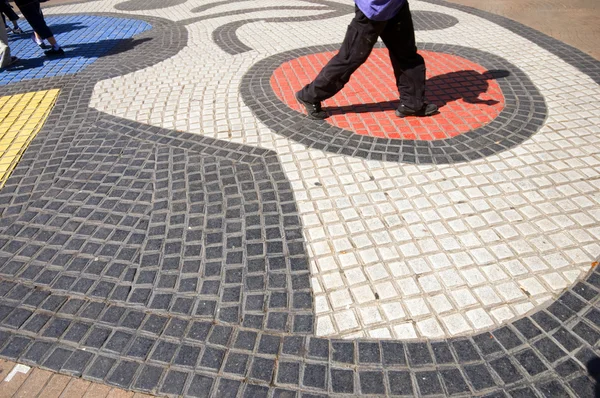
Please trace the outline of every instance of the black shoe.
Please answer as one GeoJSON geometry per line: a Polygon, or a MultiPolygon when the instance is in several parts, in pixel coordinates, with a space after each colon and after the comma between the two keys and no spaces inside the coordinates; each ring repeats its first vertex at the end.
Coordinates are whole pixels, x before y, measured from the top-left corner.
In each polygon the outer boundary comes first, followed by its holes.
{"type": "Polygon", "coordinates": [[[396,116],[402,118],[410,116],[414,116],[421,117],[431,116],[438,113],[438,107],[434,104],[429,103],[425,103],[419,110],[414,110],[405,106],[401,104],[395,112],[396,116]]]}
{"type": "Polygon", "coordinates": [[[56,56],[62,56],[64,55],[64,51],[63,49],[59,47],[58,49],[52,48],[49,50],[45,51],[45,55],[49,57],[56,56]]]}
{"type": "Polygon", "coordinates": [[[312,119],[318,120],[322,120],[327,118],[328,116],[327,112],[323,111],[321,107],[321,102],[314,103],[310,103],[305,101],[300,98],[300,92],[296,92],[296,99],[305,107],[308,117],[312,119]]]}

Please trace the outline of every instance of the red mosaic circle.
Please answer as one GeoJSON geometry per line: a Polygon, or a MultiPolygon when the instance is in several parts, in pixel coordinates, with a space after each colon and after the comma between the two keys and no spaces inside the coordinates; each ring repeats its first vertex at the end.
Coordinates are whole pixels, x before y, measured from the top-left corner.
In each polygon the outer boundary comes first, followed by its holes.
{"type": "MultiPolygon", "coordinates": [[[[373,137],[408,140],[437,140],[450,138],[483,126],[495,119],[504,107],[505,103],[501,89],[491,74],[482,66],[459,56],[420,50],[420,54],[425,58],[427,69],[427,100],[440,106],[440,113],[431,117],[423,118],[397,118],[394,113],[399,103],[395,81],[387,50],[383,48],[376,48],[372,53],[367,62],[357,70],[350,81],[339,94],[322,103],[331,116],[325,120],[334,126],[373,137]]],[[[294,94],[314,78],[335,52],[324,52],[301,57],[284,63],[274,71],[270,81],[272,88],[281,101],[293,109],[303,113],[303,108],[296,100],[294,94]]]]}

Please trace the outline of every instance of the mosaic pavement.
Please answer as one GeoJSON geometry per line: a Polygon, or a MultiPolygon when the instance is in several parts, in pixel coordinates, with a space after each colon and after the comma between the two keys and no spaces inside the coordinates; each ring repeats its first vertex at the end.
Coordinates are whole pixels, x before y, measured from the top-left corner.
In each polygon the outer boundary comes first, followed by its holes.
{"type": "Polygon", "coordinates": [[[15,55],[26,58],[26,65],[2,71],[2,101],[16,105],[0,109],[0,136],[9,136],[12,119],[25,107],[18,98],[54,93],[32,126],[47,121],[32,140],[0,192],[0,357],[129,389],[163,395],[276,397],[357,395],[454,396],[594,396],[594,384],[586,368],[600,352],[600,272],[596,266],[600,251],[600,86],[600,63],[579,51],[510,20],[436,0],[411,2],[419,46],[428,64],[428,98],[442,107],[439,115],[428,119],[398,120],[391,114],[397,104],[385,48],[378,47],[342,93],[324,104],[332,116],[323,122],[305,119],[291,94],[311,79],[337,48],[354,10],[350,1],[177,1],[107,0],[50,7],[45,12],[67,51],[67,58],[47,62],[26,36],[11,38],[15,55]]]}

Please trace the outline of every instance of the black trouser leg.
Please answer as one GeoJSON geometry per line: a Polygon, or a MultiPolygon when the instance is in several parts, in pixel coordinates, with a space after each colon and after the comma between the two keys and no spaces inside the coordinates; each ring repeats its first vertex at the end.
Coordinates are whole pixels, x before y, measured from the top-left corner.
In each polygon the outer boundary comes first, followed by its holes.
{"type": "Polygon", "coordinates": [[[53,36],[52,32],[45,22],[44,16],[42,11],[40,5],[39,1],[34,1],[29,3],[21,5],[22,4],[17,4],[17,5],[24,17],[30,25],[36,34],[37,32],[41,39],[47,39],[53,36]]]}
{"type": "Polygon", "coordinates": [[[386,25],[386,22],[378,22],[370,20],[357,8],[355,17],[348,26],[347,32],[340,50],[327,64],[318,75],[313,82],[303,88],[300,93],[300,97],[307,102],[314,103],[320,102],[333,96],[341,90],[350,79],[351,75],[366,61],[374,46],[379,36],[386,25]]]}
{"type": "Polygon", "coordinates": [[[3,15],[3,20],[6,21],[5,17],[4,19],[4,14],[11,21],[15,21],[19,19],[19,16],[17,15],[9,4],[3,0],[0,0],[0,11],[3,15]]]}
{"type": "Polygon", "coordinates": [[[382,39],[388,49],[396,80],[396,82],[400,95],[400,100],[403,105],[414,110],[418,110],[423,106],[424,100],[426,72],[424,59],[421,55],[417,53],[413,23],[408,4],[407,2],[394,18],[389,21],[381,34],[382,39]]]}

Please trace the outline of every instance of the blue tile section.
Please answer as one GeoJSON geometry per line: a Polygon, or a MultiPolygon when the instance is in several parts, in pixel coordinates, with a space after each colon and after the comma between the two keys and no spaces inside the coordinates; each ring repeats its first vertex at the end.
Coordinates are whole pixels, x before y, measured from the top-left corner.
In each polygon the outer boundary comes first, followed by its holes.
{"type": "Polygon", "coordinates": [[[26,32],[22,35],[9,35],[9,44],[13,55],[19,57],[21,61],[17,64],[0,72],[0,86],[23,81],[77,73],[88,65],[94,62],[118,44],[129,41],[132,37],[152,28],[151,24],[140,20],[87,15],[71,15],[69,16],[48,16],[46,20],[65,52],[65,56],[58,58],[47,58],[44,53],[31,39],[32,31],[28,24],[23,18],[19,21],[21,28],[26,32]]]}

